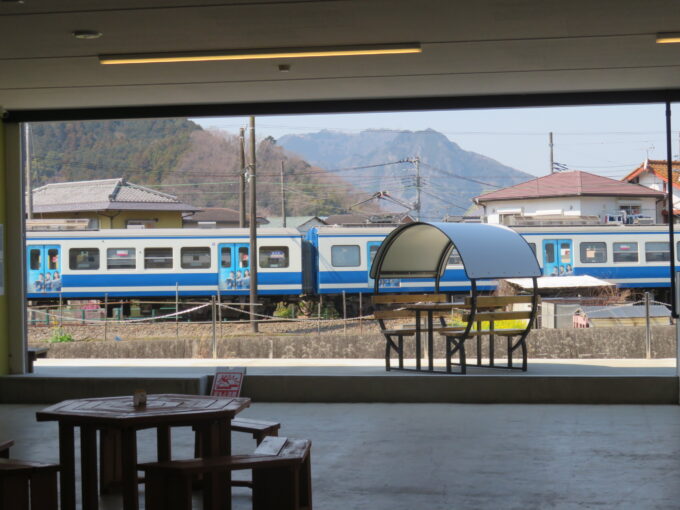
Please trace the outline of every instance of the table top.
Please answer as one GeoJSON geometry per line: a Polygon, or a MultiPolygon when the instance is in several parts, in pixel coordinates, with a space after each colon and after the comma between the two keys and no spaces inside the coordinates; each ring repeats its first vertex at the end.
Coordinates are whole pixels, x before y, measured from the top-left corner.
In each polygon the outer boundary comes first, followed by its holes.
{"type": "Polygon", "coordinates": [[[146,406],[134,407],[132,396],[90,398],[64,401],[46,408],[36,413],[37,421],[56,421],[78,424],[111,425],[116,424],[140,427],[162,424],[191,424],[196,421],[214,419],[230,419],[242,410],[249,407],[251,401],[247,398],[225,398],[197,395],[161,394],[152,394],[147,396],[146,406]]]}

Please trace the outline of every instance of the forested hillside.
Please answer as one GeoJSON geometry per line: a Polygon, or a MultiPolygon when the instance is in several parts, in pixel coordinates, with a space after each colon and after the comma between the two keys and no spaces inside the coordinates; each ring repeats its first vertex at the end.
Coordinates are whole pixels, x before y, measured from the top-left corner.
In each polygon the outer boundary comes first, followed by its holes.
{"type": "MultiPolygon", "coordinates": [[[[132,182],[176,195],[183,201],[196,206],[238,207],[237,183],[240,170],[239,140],[237,136],[224,132],[206,131],[187,118],[166,119],[43,123],[31,124],[32,188],[54,182],[101,179],[123,177],[132,182]]],[[[257,164],[258,206],[260,214],[281,214],[280,171],[283,164],[288,215],[320,215],[344,212],[351,204],[361,199],[363,195],[356,195],[351,185],[285,151],[270,137],[258,143],[256,155],[257,164]]]]}

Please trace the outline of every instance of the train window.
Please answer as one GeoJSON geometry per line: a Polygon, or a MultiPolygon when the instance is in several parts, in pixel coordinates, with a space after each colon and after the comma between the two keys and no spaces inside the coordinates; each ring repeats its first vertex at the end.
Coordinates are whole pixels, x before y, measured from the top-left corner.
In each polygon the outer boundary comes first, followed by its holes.
{"type": "Polygon", "coordinates": [[[447,262],[447,265],[461,265],[463,264],[462,259],[458,251],[454,246],[449,256],[449,258],[447,262]]]}
{"type": "Polygon", "coordinates": [[[335,245],[331,247],[331,264],[335,267],[356,267],[360,266],[360,247],[357,245],[335,245]]]}
{"type": "Polygon", "coordinates": [[[48,266],[48,270],[59,270],[59,249],[49,249],[47,259],[48,266]]]}
{"type": "Polygon", "coordinates": [[[249,247],[238,247],[238,268],[249,268],[249,247]]]}
{"type": "Polygon", "coordinates": [[[69,250],[69,266],[71,270],[99,270],[100,262],[99,248],[73,248],[69,250]]]}
{"type": "Polygon", "coordinates": [[[145,248],[144,253],[144,269],[154,269],[173,268],[173,261],[172,248],[145,248]]]}
{"type": "Polygon", "coordinates": [[[626,243],[613,243],[613,262],[638,262],[638,242],[628,242],[626,243]]]}
{"type": "Polygon", "coordinates": [[[284,246],[272,247],[259,247],[259,265],[263,268],[285,268],[289,267],[289,248],[284,246]]]}
{"type": "Polygon", "coordinates": [[[107,269],[136,269],[136,252],[134,248],[107,248],[107,269]]]}
{"type": "Polygon", "coordinates": [[[222,247],[221,250],[221,267],[224,268],[230,268],[232,264],[231,248],[229,247],[222,247]]]}
{"type": "Polygon", "coordinates": [[[581,263],[605,263],[607,258],[606,244],[603,242],[582,242],[580,245],[580,255],[581,263]]]}
{"type": "Polygon", "coordinates": [[[379,248],[379,245],[375,244],[376,245],[370,245],[369,248],[369,268],[372,267],[372,264],[375,257],[379,248]]]}
{"type": "Polygon", "coordinates": [[[645,260],[648,262],[661,262],[670,261],[670,250],[668,242],[645,242],[645,260]]]}
{"type": "Polygon", "coordinates": [[[547,244],[544,246],[545,252],[545,262],[548,263],[554,263],[555,261],[555,248],[554,244],[550,243],[551,244],[547,244]]]}
{"type": "Polygon", "coordinates": [[[183,247],[181,250],[181,269],[199,269],[210,268],[211,264],[210,248],[206,247],[183,247]]]}
{"type": "Polygon", "coordinates": [[[39,249],[31,249],[30,252],[30,269],[33,270],[40,270],[41,268],[41,250],[39,249]]]}

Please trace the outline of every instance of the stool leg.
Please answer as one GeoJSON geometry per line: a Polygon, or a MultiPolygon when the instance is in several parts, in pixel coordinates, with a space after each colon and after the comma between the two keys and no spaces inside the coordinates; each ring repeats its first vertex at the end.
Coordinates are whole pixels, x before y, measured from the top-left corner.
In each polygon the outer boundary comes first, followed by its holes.
{"type": "Polygon", "coordinates": [[[109,493],[119,488],[122,480],[121,438],[119,430],[110,428],[100,429],[100,460],[99,464],[100,470],[100,493],[105,494],[109,493]]]}
{"type": "Polygon", "coordinates": [[[253,510],[299,510],[299,486],[298,482],[299,476],[299,466],[292,466],[288,467],[253,469],[253,510]]]}
{"type": "Polygon", "coordinates": [[[4,510],[24,510],[29,508],[29,495],[28,474],[22,474],[20,475],[2,475],[0,478],[0,507],[4,510]]]}
{"type": "Polygon", "coordinates": [[[311,453],[303,463],[300,470],[299,480],[300,488],[299,492],[300,498],[300,507],[307,510],[312,510],[312,491],[311,468],[311,453]]]}
{"type": "Polygon", "coordinates": [[[49,470],[51,471],[42,470],[31,475],[30,483],[31,505],[31,510],[58,510],[57,476],[56,470],[49,470]]]}

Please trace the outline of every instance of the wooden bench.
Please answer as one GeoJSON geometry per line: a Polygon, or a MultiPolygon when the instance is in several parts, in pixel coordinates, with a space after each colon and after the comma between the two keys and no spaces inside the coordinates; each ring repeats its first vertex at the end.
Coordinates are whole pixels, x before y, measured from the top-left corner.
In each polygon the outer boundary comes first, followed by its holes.
{"type": "Polygon", "coordinates": [[[14,459],[0,458],[0,509],[5,510],[58,510],[57,476],[59,465],[48,464],[14,459]]]}
{"type": "MultiPolygon", "coordinates": [[[[517,349],[521,349],[522,355],[522,370],[527,371],[527,362],[526,337],[532,326],[531,322],[535,317],[532,310],[507,310],[515,304],[532,304],[534,296],[530,295],[522,295],[520,296],[480,296],[476,297],[475,309],[476,313],[472,316],[473,301],[471,297],[467,297],[463,308],[470,311],[462,313],[462,320],[467,323],[472,319],[476,325],[476,329],[471,329],[466,333],[467,327],[443,328],[438,332],[446,337],[447,372],[451,371],[451,357],[464,343],[466,337],[476,337],[477,343],[477,366],[482,366],[482,336],[489,336],[489,368],[513,368],[513,354],[517,349]],[[496,366],[495,359],[495,336],[505,337],[507,342],[508,361],[506,366],[496,366]],[[521,328],[496,328],[496,322],[504,320],[527,320],[526,326],[521,328]],[[482,322],[488,322],[488,328],[482,329],[482,322]],[[513,343],[513,337],[520,336],[517,342],[513,343]]],[[[460,367],[463,372],[466,368],[460,367]]],[[[538,304],[538,295],[536,299],[538,304]]]]}
{"type": "Polygon", "coordinates": [[[229,493],[226,481],[230,478],[229,473],[236,470],[252,470],[253,488],[253,510],[312,510],[311,467],[311,441],[290,439],[283,437],[265,437],[253,454],[200,459],[182,460],[142,464],[138,467],[144,471],[146,484],[145,495],[146,510],[191,510],[192,490],[192,481],[199,476],[207,478],[211,475],[221,475],[225,480],[225,486],[212,487],[204,491],[203,510],[217,510],[226,507],[224,499],[229,493]]]}
{"type": "MultiPolygon", "coordinates": [[[[398,369],[404,369],[404,338],[414,336],[417,332],[415,323],[394,328],[394,323],[388,321],[408,319],[415,319],[416,312],[403,308],[407,305],[422,302],[432,302],[439,303],[447,301],[447,296],[443,294],[379,294],[372,296],[372,303],[374,307],[374,317],[378,322],[381,332],[386,339],[385,353],[386,371],[391,370],[391,355],[393,350],[398,356],[398,369]]],[[[443,312],[435,315],[440,318],[440,328],[446,325],[442,318],[450,314],[443,312]]],[[[417,365],[419,368],[420,352],[420,345],[416,343],[416,353],[417,365]]]]}
{"type": "Polygon", "coordinates": [[[28,373],[33,373],[34,369],[34,363],[37,358],[46,358],[50,347],[27,347],[27,356],[26,360],[28,373]]]}
{"type": "Polygon", "coordinates": [[[14,445],[14,441],[12,440],[3,440],[5,441],[0,441],[0,458],[9,458],[10,448],[14,445]]]}

